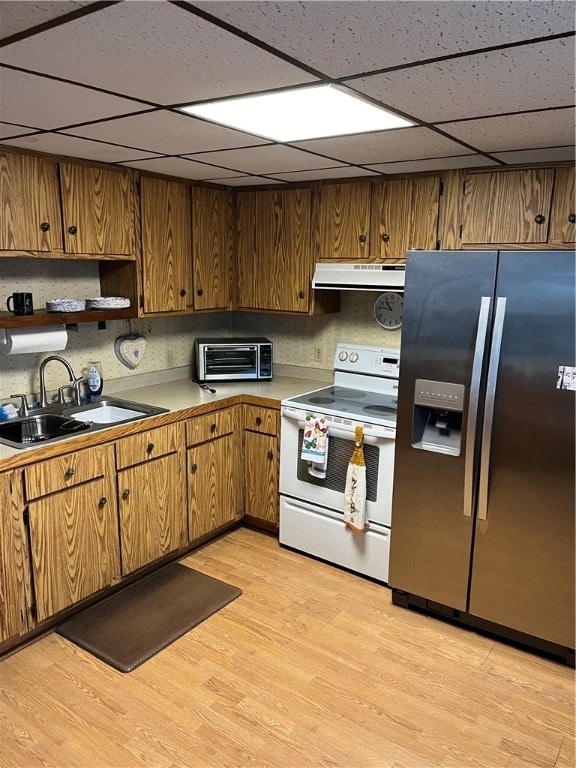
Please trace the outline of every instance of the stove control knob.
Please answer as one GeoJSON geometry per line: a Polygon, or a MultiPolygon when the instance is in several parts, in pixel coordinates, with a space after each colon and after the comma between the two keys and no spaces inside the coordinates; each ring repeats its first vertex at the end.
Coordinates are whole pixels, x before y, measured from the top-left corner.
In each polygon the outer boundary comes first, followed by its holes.
{"type": "Polygon", "coordinates": [[[354,352],[351,352],[349,358],[350,362],[354,363],[358,361],[359,356],[358,353],[354,352]]]}
{"type": "Polygon", "coordinates": [[[342,361],[343,361],[347,360],[348,356],[348,353],[344,351],[341,351],[338,356],[339,360],[342,361]]]}

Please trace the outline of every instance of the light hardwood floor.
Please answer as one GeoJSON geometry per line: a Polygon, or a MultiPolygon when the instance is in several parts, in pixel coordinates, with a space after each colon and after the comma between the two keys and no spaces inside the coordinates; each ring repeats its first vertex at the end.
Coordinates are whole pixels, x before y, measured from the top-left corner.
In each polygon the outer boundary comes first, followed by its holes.
{"type": "Polygon", "coordinates": [[[243,588],[242,596],[130,674],[122,675],[54,633],[0,662],[0,766],[23,768],[38,766],[96,768],[255,767],[442,768],[567,768],[574,765],[574,673],[569,668],[457,627],[393,606],[386,588],[280,547],[274,538],[241,527],[186,558],[186,564],[243,588]]]}

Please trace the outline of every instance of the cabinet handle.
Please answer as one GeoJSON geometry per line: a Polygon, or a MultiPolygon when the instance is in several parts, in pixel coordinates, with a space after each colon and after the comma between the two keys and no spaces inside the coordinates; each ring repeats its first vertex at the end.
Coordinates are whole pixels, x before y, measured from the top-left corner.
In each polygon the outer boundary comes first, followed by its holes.
{"type": "Polygon", "coordinates": [[[384,243],[388,243],[390,241],[390,237],[388,234],[384,233],[381,236],[381,238],[384,243]]]}
{"type": "Polygon", "coordinates": [[[262,418],[260,417],[256,417],[255,422],[258,426],[262,424],[262,418]]]}
{"type": "Polygon", "coordinates": [[[130,495],[130,488],[129,490],[128,488],[123,491],[122,496],[123,499],[128,499],[128,498],[130,495]]]}
{"type": "Polygon", "coordinates": [[[65,475],[68,477],[70,477],[74,476],[75,472],[75,470],[71,467],[70,467],[65,471],[65,475]]]}
{"type": "Polygon", "coordinates": [[[203,294],[203,290],[204,289],[200,288],[197,290],[197,294],[198,296],[202,296],[203,294]]]}
{"type": "Polygon", "coordinates": [[[72,225],[68,227],[68,233],[72,235],[78,234],[77,233],[77,226],[73,225],[72,225]]]}
{"type": "Polygon", "coordinates": [[[46,232],[50,230],[50,224],[47,222],[42,222],[40,225],[40,227],[41,231],[46,232]]]}
{"type": "Polygon", "coordinates": [[[306,291],[300,291],[298,295],[300,299],[304,299],[306,295],[305,292],[306,291]]]}
{"type": "Polygon", "coordinates": [[[146,449],[149,454],[153,451],[155,447],[154,443],[151,442],[148,444],[146,449]]]}
{"type": "Polygon", "coordinates": [[[210,427],[210,431],[213,433],[216,432],[217,428],[217,424],[213,423],[212,423],[210,427]]]}
{"type": "Polygon", "coordinates": [[[191,472],[194,473],[197,471],[197,467],[198,468],[196,463],[195,463],[191,465],[191,472]]]}
{"type": "Polygon", "coordinates": [[[571,223],[575,223],[576,221],[576,215],[575,213],[571,213],[568,217],[568,221],[571,223]]]}
{"type": "Polygon", "coordinates": [[[180,296],[182,297],[186,296],[186,292],[187,293],[185,289],[181,289],[180,292],[180,296]]]}
{"type": "Polygon", "coordinates": [[[539,214],[534,218],[535,223],[540,224],[544,223],[545,219],[545,218],[543,215],[539,214]]]}
{"type": "Polygon", "coordinates": [[[274,458],[274,454],[273,451],[268,451],[267,456],[268,460],[272,460],[274,458]]]}
{"type": "Polygon", "coordinates": [[[361,234],[360,236],[359,234],[359,242],[363,244],[367,241],[367,237],[365,234],[361,234]]]}
{"type": "Polygon", "coordinates": [[[107,499],[106,497],[102,497],[99,501],[99,502],[98,506],[102,508],[103,507],[107,504],[107,499]]]}

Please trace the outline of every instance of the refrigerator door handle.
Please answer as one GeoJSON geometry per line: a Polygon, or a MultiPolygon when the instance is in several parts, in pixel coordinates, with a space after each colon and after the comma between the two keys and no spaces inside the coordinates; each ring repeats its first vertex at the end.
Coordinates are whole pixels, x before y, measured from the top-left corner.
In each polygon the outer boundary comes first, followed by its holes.
{"type": "Polygon", "coordinates": [[[491,297],[483,296],[481,300],[471,376],[470,384],[465,449],[464,497],[463,516],[472,517],[474,488],[474,469],[476,430],[480,386],[490,314],[491,297]]]}
{"type": "Polygon", "coordinates": [[[491,443],[494,409],[494,405],[498,374],[507,298],[498,296],[496,307],[486,389],[481,455],[478,508],[478,519],[487,520],[490,461],[491,443]]]}

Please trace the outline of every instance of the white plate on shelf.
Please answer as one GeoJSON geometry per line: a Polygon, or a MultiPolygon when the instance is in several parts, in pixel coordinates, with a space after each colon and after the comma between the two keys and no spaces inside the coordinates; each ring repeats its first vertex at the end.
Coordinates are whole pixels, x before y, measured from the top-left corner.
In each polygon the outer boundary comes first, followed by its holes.
{"type": "Polygon", "coordinates": [[[121,309],[130,307],[130,299],[123,297],[101,297],[95,298],[86,299],[86,308],[95,310],[98,309],[121,309]]]}
{"type": "Polygon", "coordinates": [[[61,299],[46,301],[46,308],[48,312],[74,312],[85,311],[86,300],[61,299]]]}

